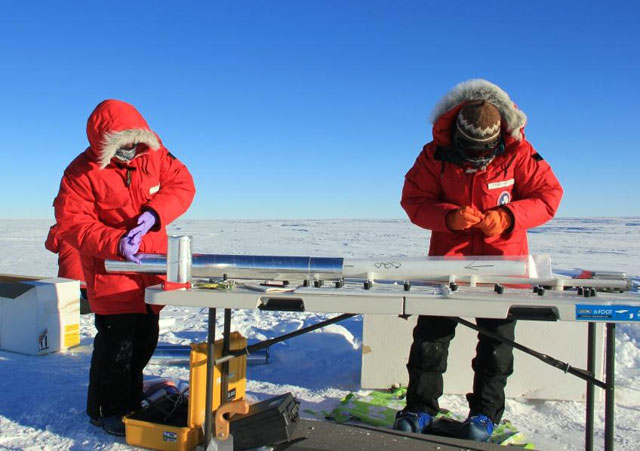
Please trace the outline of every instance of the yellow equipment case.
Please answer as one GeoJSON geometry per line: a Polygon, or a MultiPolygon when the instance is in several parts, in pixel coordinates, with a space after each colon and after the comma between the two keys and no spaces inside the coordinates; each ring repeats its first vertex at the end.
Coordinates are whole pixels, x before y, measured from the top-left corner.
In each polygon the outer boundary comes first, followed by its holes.
{"type": "MultiPolygon", "coordinates": [[[[196,343],[191,345],[189,388],[188,403],[178,404],[161,400],[147,408],[124,417],[127,444],[159,450],[176,450],[180,451],[194,449],[203,439],[203,427],[205,419],[207,351],[207,343],[196,343]]],[[[246,387],[246,354],[229,360],[227,399],[223,402],[244,399],[246,387]]],[[[221,365],[215,365],[214,376],[212,408],[214,412],[221,404],[221,365]]],[[[230,338],[230,351],[245,349],[248,342],[239,332],[232,332],[230,338]]],[[[215,359],[222,356],[222,339],[215,342],[215,359]]]]}

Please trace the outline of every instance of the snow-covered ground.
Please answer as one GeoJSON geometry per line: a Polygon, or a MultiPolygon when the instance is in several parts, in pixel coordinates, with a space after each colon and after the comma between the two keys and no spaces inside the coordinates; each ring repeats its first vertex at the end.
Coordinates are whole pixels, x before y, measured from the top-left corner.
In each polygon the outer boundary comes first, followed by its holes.
{"type": "MultiPolygon", "coordinates": [[[[90,314],[81,316],[81,346],[69,351],[38,357],[0,351],[0,449],[132,449],[122,439],[111,436],[90,425],[84,412],[92,340],[95,332],[90,314]]],[[[333,256],[338,257],[416,256],[426,254],[429,233],[403,220],[305,220],[205,221],[181,220],[172,225],[169,233],[192,234],[196,253],[333,256]]],[[[273,346],[269,365],[248,366],[247,391],[254,400],[290,391],[302,402],[303,416],[313,417],[308,411],[329,411],[349,392],[359,391],[360,351],[362,337],[361,316],[273,346]]],[[[555,269],[568,270],[579,268],[624,271],[637,279],[640,274],[640,218],[590,218],[586,219],[558,219],[529,232],[531,254],[551,253],[555,269]]],[[[584,449],[584,404],[576,402],[507,400],[506,416],[541,449],[584,449]]],[[[640,428],[636,425],[640,407],[640,325],[621,325],[617,328],[616,395],[616,450],[636,450],[640,441],[640,428]]],[[[0,273],[49,276],[57,274],[56,257],[44,249],[43,243],[50,224],[47,220],[0,220],[0,273]]],[[[233,328],[251,340],[271,338],[324,319],[325,315],[236,310],[233,317],[233,328]]],[[[161,343],[185,344],[206,339],[206,314],[199,309],[167,307],[162,312],[161,343]]],[[[145,370],[146,375],[173,377],[188,380],[188,367],[152,363],[145,370]]],[[[464,415],[468,406],[463,396],[444,395],[441,405],[464,415]]],[[[596,404],[596,449],[602,448],[604,404],[596,404]]],[[[221,331],[221,314],[217,330],[221,331]]]]}

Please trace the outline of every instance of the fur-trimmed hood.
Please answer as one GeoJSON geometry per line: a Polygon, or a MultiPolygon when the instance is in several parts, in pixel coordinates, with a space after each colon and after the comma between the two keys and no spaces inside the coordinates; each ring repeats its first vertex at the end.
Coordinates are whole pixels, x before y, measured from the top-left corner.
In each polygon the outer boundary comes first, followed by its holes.
{"type": "Polygon", "coordinates": [[[102,102],[94,109],[87,122],[87,136],[90,143],[89,152],[98,163],[101,170],[107,166],[119,148],[127,144],[145,144],[150,150],[155,151],[161,147],[160,139],[149,127],[142,115],[131,105],[122,101],[110,99],[102,102]]]}
{"type": "Polygon", "coordinates": [[[503,124],[503,130],[511,135],[514,140],[519,141],[522,139],[522,131],[527,119],[525,113],[518,109],[506,92],[496,85],[488,81],[481,79],[473,79],[459,83],[438,102],[431,113],[430,120],[435,126],[440,118],[453,109],[471,100],[485,100],[496,106],[500,112],[503,124]]]}

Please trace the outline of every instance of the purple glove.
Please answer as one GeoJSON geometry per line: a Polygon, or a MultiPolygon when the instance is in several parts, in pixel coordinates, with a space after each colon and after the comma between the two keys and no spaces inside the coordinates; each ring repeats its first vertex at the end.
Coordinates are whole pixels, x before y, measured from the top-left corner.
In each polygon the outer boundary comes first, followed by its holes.
{"type": "Polygon", "coordinates": [[[156,223],[156,216],[149,211],[145,211],[138,217],[137,222],[138,226],[129,230],[125,237],[131,238],[139,234],[141,239],[156,223]]]}
{"type": "Polygon", "coordinates": [[[140,264],[141,260],[135,256],[139,249],[141,241],[141,237],[140,233],[138,233],[130,238],[126,235],[121,238],[118,244],[118,250],[120,254],[126,259],[135,263],[140,264]]]}
{"type": "Polygon", "coordinates": [[[138,217],[137,222],[138,226],[128,231],[126,235],[120,240],[118,248],[121,255],[130,261],[140,264],[142,261],[135,256],[139,249],[142,238],[156,223],[156,216],[147,210],[138,217]]]}

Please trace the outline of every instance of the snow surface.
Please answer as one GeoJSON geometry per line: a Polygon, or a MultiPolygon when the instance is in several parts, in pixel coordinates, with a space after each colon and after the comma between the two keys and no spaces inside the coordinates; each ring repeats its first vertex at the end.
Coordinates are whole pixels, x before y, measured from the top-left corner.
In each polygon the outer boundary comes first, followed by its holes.
{"type": "MultiPolygon", "coordinates": [[[[92,315],[82,315],[81,320],[81,346],[68,351],[38,357],[0,351],[0,449],[131,449],[122,438],[113,437],[90,425],[84,411],[92,342],[95,332],[92,315]]],[[[426,254],[429,233],[403,220],[312,220],[206,221],[180,220],[170,227],[170,233],[192,234],[196,253],[333,256],[337,257],[417,256],[426,254]]],[[[361,316],[272,346],[270,364],[248,367],[247,391],[250,397],[257,400],[290,391],[301,401],[303,417],[315,418],[311,412],[330,411],[347,392],[359,391],[362,326],[361,316]]],[[[578,268],[624,271],[638,279],[640,275],[640,218],[590,218],[586,219],[557,219],[529,232],[531,254],[552,254],[554,269],[571,270],[578,268]]],[[[506,416],[541,449],[584,449],[584,404],[576,402],[507,400],[506,416]]],[[[617,330],[615,437],[617,450],[636,450],[640,441],[640,429],[637,424],[640,407],[640,325],[620,325],[617,330]]],[[[43,245],[50,222],[45,220],[0,220],[0,273],[51,276],[57,273],[56,256],[46,251],[43,245]]],[[[271,338],[322,320],[328,315],[235,310],[232,327],[251,340],[271,338]]],[[[206,340],[206,312],[200,309],[166,307],[161,314],[162,329],[159,342],[182,344],[206,340]]],[[[178,365],[161,365],[152,362],[145,370],[145,375],[171,377],[188,380],[188,367],[178,365]]],[[[464,396],[444,395],[440,405],[463,415],[468,411],[464,396]]],[[[596,403],[596,450],[603,447],[604,403],[596,403]]],[[[221,332],[222,314],[218,318],[217,331],[221,332]]]]}

